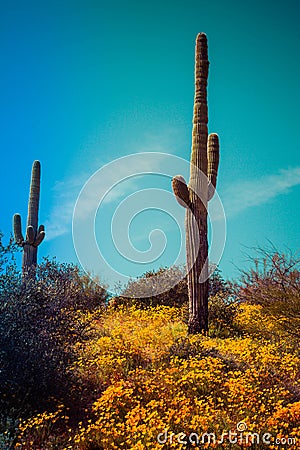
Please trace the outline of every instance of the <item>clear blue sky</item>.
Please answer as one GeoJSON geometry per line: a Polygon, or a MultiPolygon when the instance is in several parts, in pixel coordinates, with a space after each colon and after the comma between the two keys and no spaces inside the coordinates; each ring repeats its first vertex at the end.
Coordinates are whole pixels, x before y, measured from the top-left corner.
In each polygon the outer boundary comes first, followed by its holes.
{"type": "MultiPolygon", "coordinates": [[[[0,20],[1,88],[1,217],[0,228],[8,239],[13,213],[20,212],[25,223],[31,164],[36,158],[42,162],[42,181],[40,222],[46,224],[46,239],[39,248],[39,258],[45,255],[56,256],[61,261],[76,261],[71,232],[74,203],[82,186],[95,171],[118,158],[141,152],[165,152],[188,160],[190,156],[193,97],[194,46],[196,34],[201,31],[208,35],[210,67],[208,96],[209,102],[209,131],[219,133],[221,143],[221,158],[218,182],[218,192],[224,205],[227,221],[227,239],[220,266],[225,276],[232,277],[238,275],[234,266],[245,267],[244,247],[265,246],[269,238],[280,250],[286,247],[299,251],[300,214],[299,209],[300,180],[299,97],[300,64],[299,57],[300,31],[299,27],[300,9],[298,1],[273,2],[207,1],[120,1],[111,2],[83,0],[41,2],[29,0],[2,3],[0,20]]],[[[131,240],[142,251],[148,250],[148,232],[166,224],[170,254],[161,260],[130,269],[125,259],[119,268],[134,276],[160,264],[170,264],[179,240],[172,217],[149,211],[143,220],[137,216],[131,240]]],[[[112,214],[118,202],[140,190],[157,186],[167,191],[170,187],[169,179],[153,177],[151,181],[140,175],[121,188],[105,204],[112,214]]],[[[107,243],[110,219],[99,212],[96,223],[96,234],[101,242],[101,226],[105,225],[103,242],[107,243]]],[[[102,275],[100,267],[90,267],[97,273],[102,275]]],[[[153,168],[163,174],[163,166],[153,168]]],[[[108,246],[109,258],[114,258],[108,246]]],[[[179,212],[179,222],[184,215],[179,212]]]]}

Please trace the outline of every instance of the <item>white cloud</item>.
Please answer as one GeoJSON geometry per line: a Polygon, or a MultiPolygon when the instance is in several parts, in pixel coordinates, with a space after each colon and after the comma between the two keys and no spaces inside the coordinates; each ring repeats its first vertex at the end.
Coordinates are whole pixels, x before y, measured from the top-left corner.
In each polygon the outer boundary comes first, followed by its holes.
{"type": "MultiPolygon", "coordinates": [[[[85,183],[89,181],[88,189],[84,192],[85,197],[81,204],[79,214],[83,218],[96,210],[102,197],[102,204],[109,204],[118,200],[128,193],[139,190],[138,175],[144,172],[163,173],[173,173],[169,157],[158,152],[159,157],[154,157],[150,160],[142,157],[143,152],[139,152],[136,159],[120,159],[120,164],[107,165],[105,170],[101,170],[101,176],[95,176],[83,173],[57,183],[54,188],[54,206],[46,223],[48,239],[52,239],[71,231],[73,213],[77,198],[85,183]],[[136,175],[128,177],[129,172],[136,175]],[[118,182],[126,179],[126,182],[118,182]],[[128,165],[130,163],[130,172],[128,165]]],[[[226,216],[231,217],[249,208],[261,205],[281,194],[285,194],[293,187],[300,184],[300,166],[289,169],[283,169],[276,174],[265,176],[251,180],[240,180],[229,185],[221,194],[226,216]]],[[[179,170],[174,167],[174,175],[179,170]]]]}
{"type": "Polygon", "coordinates": [[[102,198],[102,204],[108,204],[118,200],[128,193],[138,189],[138,185],[137,176],[144,172],[164,173],[164,163],[165,159],[161,152],[159,158],[153,157],[149,165],[149,157],[144,161],[141,156],[144,152],[136,153],[138,157],[136,160],[130,159],[130,167],[128,167],[126,159],[120,159],[120,164],[108,165],[101,168],[98,176],[96,173],[91,175],[81,174],[69,179],[57,183],[54,188],[55,204],[46,223],[47,231],[47,238],[52,239],[71,231],[73,211],[78,197],[82,188],[87,184],[80,202],[80,209],[76,215],[84,218],[96,210],[102,198]],[[129,168],[131,174],[136,174],[128,177],[129,168]]]}
{"type": "Polygon", "coordinates": [[[286,194],[291,188],[300,184],[300,167],[296,167],[289,169],[282,169],[276,174],[263,176],[263,177],[251,180],[242,180],[232,184],[224,191],[222,198],[226,216],[230,217],[239,213],[248,208],[261,205],[281,194],[286,194]]]}
{"type": "Polygon", "coordinates": [[[76,199],[86,178],[82,175],[63,181],[57,182],[53,188],[54,206],[51,211],[48,219],[45,223],[47,235],[47,239],[50,240],[67,233],[71,231],[72,215],[76,199]]]}
{"type": "MultiPolygon", "coordinates": [[[[77,198],[84,185],[94,173],[80,173],[73,177],[56,183],[53,190],[54,196],[54,205],[45,224],[47,228],[47,239],[52,239],[66,233],[71,232],[73,213],[77,198]]],[[[88,195],[81,211],[83,217],[95,210],[99,202],[99,192],[107,192],[102,202],[106,204],[116,201],[128,192],[138,187],[138,182],[135,177],[128,179],[123,183],[117,184],[110,190],[112,186],[112,179],[122,180],[128,171],[126,164],[120,164],[118,168],[118,173],[112,172],[109,169],[105,171],[105,175],[97,179],[88,191],[88,195]]],[[[144,133],[142,143],[138,141],[131,143],[132,153],[137,154],[148,152],[152,152],[173,154],[179,151],[179,147],[183,138],[177,128],[170,127],[160,134],[144,133]]],[[[154,172],[163,171],[162,158],[157,163],[153,157],[153,162],[150,168],[147,160],[143,163],[140,158],[135,167],[130,168],[137,173],[153,171],[154,172]]],[[[104,166],[101,161],[97,161],[96,167],[104,166]]],[[[93,150],[95,145],[99,145],[98,139],[94,139],[93,150]]]]}

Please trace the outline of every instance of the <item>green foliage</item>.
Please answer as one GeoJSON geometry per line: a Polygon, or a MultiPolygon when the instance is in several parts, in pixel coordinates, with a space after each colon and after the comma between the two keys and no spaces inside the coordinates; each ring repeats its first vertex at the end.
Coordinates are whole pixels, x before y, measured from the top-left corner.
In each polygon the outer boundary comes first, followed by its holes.
{"type": "Polygon", "coordinates": [[[188,337],[180,338],[176,339],[174,343],[170,347],[170,351],[167,359],[169,362],[172,358],[177,357],[184,360],[187,360],[191,358],[198,357],[198,358],[210,356],[214,357],[219,354],[213,349],[208,349],[203,346],[202,340],[202,336],[200,334],[198,339],[191,341],[188,337]]]}
{"type": "MultiPolygon", "coordinates": [[[[134,305],[139,308],[151,307],[158,305],[176,307],[181,307],[188,304],[188,294],[187,279],[184,267],[176,266],[161,268],[156,271],[149,271],[142,275],[139,279],[130,281],[123,290],[120,296],[112,298],[110,302],[113,306],[125,305],[134,305]],[[165,291],[158,295],[148,296],[144,296],[149,292],[155,292],[159,289],[165,289],[165,291]]],[[[230,294],[230,289],[229,285],[223,278],[219,269],[212,266],[213,273],[209,279],[209,293],[210,297],[222,292],[225,296],[230,294]]]]}
{"type": "Polygon", "coordinates": [[[262,307],[260,313],[276,321],[278,327],[283,332],[289,333],[291,338],[299,339],[300,335],[300,258],[290,252],[282,253],[273,247],[265,249],[260,248],[256,250],[256,257],[252,258],[253,262],[253,266],[250,271],[246,271],[242,272],[242,277],[239,283],[235,287],[236,294],[241,302],[259,305],[262,307]]]}
{"type": "MultiPolygon", "coordinates": [[[[213,410],[213,422],[204,426],[219,425],[218,418],[225,417],[235,426],[239,420],[257,418],[256,404],[260,404],[261,424],[269,423],[282,424],[282,430],[292,422],[291,429],[299,423],[300,395],[298,383],[299,371],[299,296],[300,285],[299,260],[292,255],[263,251],[254,261],[254,268],[244,273],[241,281],[232,288],[217,268],[210,279],[209,316],[209,335],[187,335],[188,309],[187,283],[183,267],[162,268],[155,272],[148,272],[139,279],[128,283],[121,296],[113,300],[117,308],[106,307],[107,293],[103,286],[95,283],[76,266],[47,259],[37,266],[36,278],[23,283],[14,258],[16,247],[11,241],[5,246],[0,233],[0,449],[16,448],[33,449],[86,448],[82,443],[91,430],[111,439],[112,420],[128,421],[126,430],[127,444],[136,438],[134,426],[141,427],[141,439],[145,437],[143,417],[161,414],[162,426],[171,418],[180,416],[180,426],[187,425],[197,413],[197,420],[207,420],[213,410]],[[155,292],[158,282],[167,292],[143,298],[132,298],[150,291],[155,292]],[[144,404],[132,406],[133,387],[136,391],[138,401],[145,395],[144,404]],[[122,385],[129,403],[122,404],[122,385]],[[247,402],[247,411],[239,412],[240,404],[247,402]],[[274,385],[278,398],[274,400],[274,385]]],[[[115,427],[118,439],[115,449],[125,434],[122,425],[115,427]]],[[[157,424],[153,423],[153,432],[157,432],[157,424]]]]}
{"type": "Polygon", "coordinates": [[[216,265],[212,264],[209,268],[209,271],[211,274],[208,281],[208,289],[209,297],[213,297],[217,294],[221,293],[225,295],[229,295],[232,294],[232,290],[229,282],[224,279],[222,275],[221,271],[216,265]]]}
{"type": "Polygon", "coordinates": [[[3,234],[4,233],[0,232],[0,297],[10,292],[15,287],[19,284],[20,278],[16,263],[15,254],[18,250],[16,243],[14,243],[13,238],[10,238],[9,242],[6,244],[3,243],[3,234]]]}
{"type": "Polygon", "coordinates": [[[176,266],[169,268],[161,268],[157,271],[148,271],[137,280],[129,281],[129,282],[123,291],[120,297],[114,298],[114,304],[117,305],[123,304],[128,305],[136,304],[134,305],[141,308],[152,306],[162,305],[179,307],[187,303],[188,299],[186,278],[184,268],[176,266]],[[147,297],[145,295],[151,291],[156,292],[158,288],[166,290],[160,294],[147,297]]]}
{"type": "Polygon", "coordinates": [[[221,291],[210,297],[208,306],[209,310],[209,335],[215,337],[228,337],[234,335],[237,331],[235,324],[235,318],[238,312],[238,302],[232,296],[227,293],[221,291]]]}
{"type": "MultiPolygon", "coordinates": [[[[85,340],[94,316],[93,311],[101,311],[106,301],[107,294],[105,289],[92,281],[75,266],[71,264],[62,264],[46,259],[36,269],[36,279],[29,280],[25,284],[21,282],[21,276],[7,265],[0,268],[5,274],[4,283],[8,282],[8,287],[0,291],[0,320],[1,324],[0,345],[0,423],[18,416],[24,417],[34,411],[40,411],[53,403],[54,399],[61,401],[66,405],[71,403],[77,405],[74,409],[80,410],[80,388],[72,378],[69,367],[74,357],[74,345],[85,340]]],[[[5,251],[1,251],[1,262],[5,261],[5,251]]]]}

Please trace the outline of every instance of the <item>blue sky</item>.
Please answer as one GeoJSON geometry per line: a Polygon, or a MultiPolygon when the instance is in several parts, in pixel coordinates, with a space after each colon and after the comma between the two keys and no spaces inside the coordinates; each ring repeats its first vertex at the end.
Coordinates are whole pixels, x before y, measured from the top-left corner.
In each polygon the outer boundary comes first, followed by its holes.
{"type": "MultiPolygon", "coordinates": [[[[218,181],[218,193],[223,203],[227,222],[227,237],[224,252],[219,265],[226,277],[236,277],[238,268],[246,267],[245,255],[246,247],[265,246],[270,239],[279,249],[299,250],[299,222],[300,167],[298,122],[300,65],[299,58],[299,3],[295,1],[278,2],[198,1],[121,1],[109,2],[85,0],[39,2],[38,1],[2,3],[0,20],[1,84],[1,201],[2,209],[0,229],[9,237],[13,213],[20,212],[25,223],[31,164],[37,158],[42,163],[42,181],[40,222],[46,224],[46,239],[39,248],[39,258],[46,255],[55,256],[61,261],[77,261],[72,238],[72,215],[76,200],[84,184],[96,171],[122,157],[143,152],[161,152],[188,160],[190,156],[193,96],[194,44],[197,33],[203,31],[208,35],[210,67],[208,95],[209,107],[209,131],[220,134],[221,156],[218,181]]],[[[118,262],[108,244],[111,220],[118,205],[134,193],[153,188],[170,192],[170,179],[160,174],[173,171],[170,158],[142,169],[155,175],[138,175],[141,165],[133,166],[136,176],[115,186],[106,200],[103,211],[98,210],[95,222],[95,233],[107,260],[128,275],[138,275],[151,268],[172,263],[181,251],[179,231],[183,226],[184,212],[175,204],[177,220],[153,208],[137,215],[129,231],[132,243],[142,252],[149,250],[149,232],[165,227],[165,238],[158,230],[152,234],[154,248],[167,242],[162,258],[133,267],[124,260],[118,262]]],[[[109,278],[96,261],[94,267],[88,267],[109,282],[118,281],[109,278]]],[[[115,232],[122,234],[127,227],[120,218],[115,232]]],[[[102,187],[110,188],[109,172],[104,175],[102,187]]],[[[121,179],[127,170],[119,165],[121,179]]],[[[171,205],[172,199],[166,196],[166,205],[171,205]]]]}

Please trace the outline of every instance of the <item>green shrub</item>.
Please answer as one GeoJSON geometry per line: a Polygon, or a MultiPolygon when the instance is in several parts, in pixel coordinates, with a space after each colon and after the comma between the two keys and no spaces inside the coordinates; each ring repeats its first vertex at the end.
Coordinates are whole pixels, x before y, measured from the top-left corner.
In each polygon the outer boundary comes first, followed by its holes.
{"type": "Polygon", "coordinates": [[[92,281],[75,266],[71,264],[62,264],[46,259],[36,268],[36,280],[31,280],[22,285],[20,276],[15,278],[12,284],[7,272],[6,288],[0,291],[0,321],[1,325],[0,342],[0,400],[1,422],[5,422],[8,417],[25,417],[33,411],[41,411],[58,400],[66,404],[77,404],[80,409],[80,388],[76,389],[76,383],[68,369],[74,358],[74,344],[86,339],[93,316],[92,312],[101,309],[105,305],[107,294],[105,289],[92,281]]]}
{"type": "Polygon", "coordinates": [[[212,337],[228,337],[233,335],[237,333],[237,329],[235,325],[235,318],[238,311],[238,303],[234,297],[230,295],[223,292],[220,292],[210,297],[208,306],[209,310],[209,335],[212,337]]]}
{"type": "Polygon", "coordinates": [[[259,249],[256,251],[257,255],[253,260],[253,267],[248,271],[243,272],[240,282],[235,287],[236,294],[241,302],[245,302],[262,306],[261,313],[273,319],[277,319],[278,328],[284,332],[288,332],[292,338],[300,339],[300,258],[290,252],[282,253],[273,247],[268,249],[259,249]]]}
{"type": "MultiPolygon", "coordinates": [[[[134,305],[140,308],[161,305],[175,307],[181,307],[188,304],[188,295],[187,280],[184,267],[180,266],[173,266],[169,268],[161,268],[156,271],[149,271],[142,275],[139,279],[129,281],[127,285],[122,291],[120,296],[111,298],[111,304],[115,306],[122,305],[134,305]],[[159,289],[165,291],[160,294],[156,295],[148,295],[149,292],[155,292],[159,289]]],[[[229,293],[229,285],[222,277],[219,268],[212,267],[214,271],[209,280],[209,295],[213,296],[218,293],[229,293]]]]}

